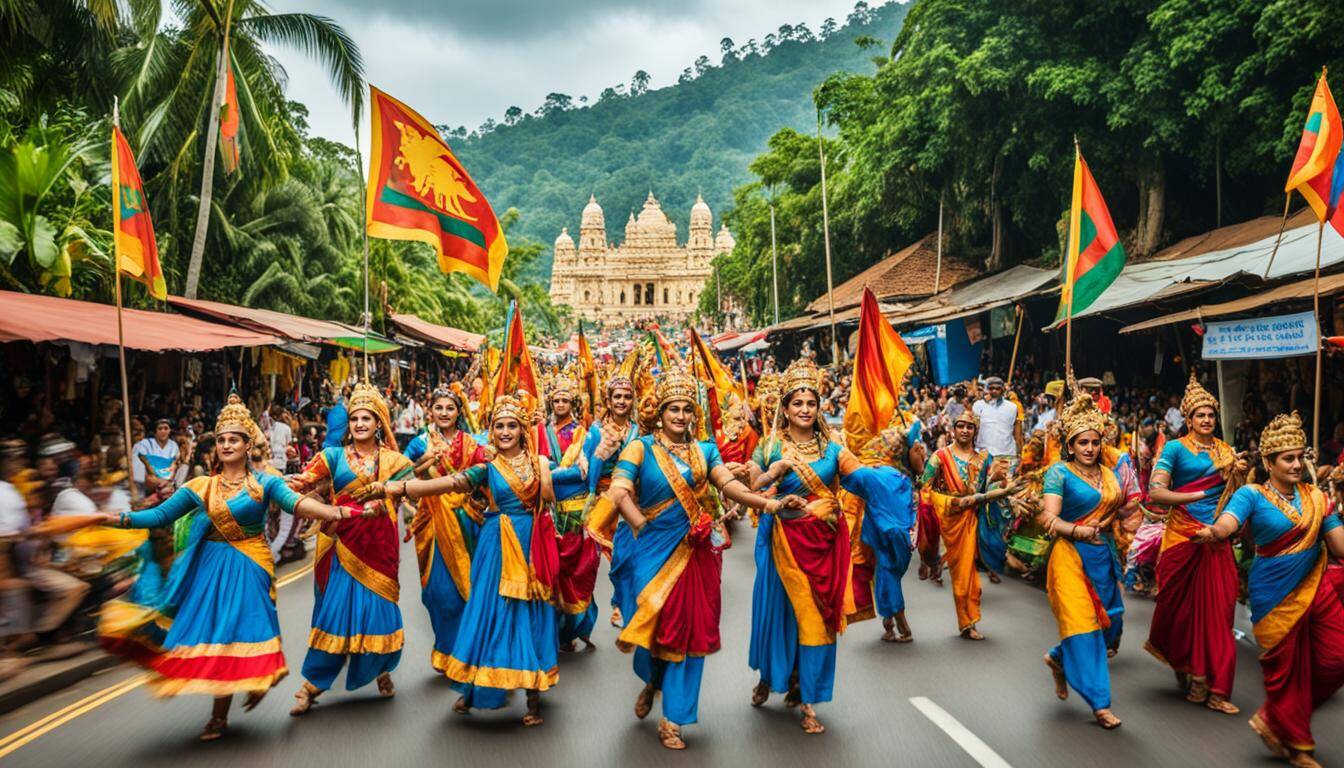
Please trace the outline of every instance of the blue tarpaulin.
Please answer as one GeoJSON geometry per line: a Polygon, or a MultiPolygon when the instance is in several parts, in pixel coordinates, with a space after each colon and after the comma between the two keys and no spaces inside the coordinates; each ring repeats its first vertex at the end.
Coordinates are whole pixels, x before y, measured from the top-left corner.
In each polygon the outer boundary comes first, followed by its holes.
{"type": "Polygon", "coordinates": [[[943,324],[922,327],[901,335],[908,343],[925,343],[935,384],[944,386],[975,378],[978,374],[983,342],[970,344],[963,319],[958,318],[943,324]]]}

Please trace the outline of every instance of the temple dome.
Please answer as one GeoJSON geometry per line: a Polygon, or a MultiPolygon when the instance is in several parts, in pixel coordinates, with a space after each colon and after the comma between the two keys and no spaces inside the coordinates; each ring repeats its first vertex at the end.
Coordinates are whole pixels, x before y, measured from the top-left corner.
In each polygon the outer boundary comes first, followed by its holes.
{"type": "Polygon", "coordinates": [[[594,195],[590,194],[590,199],[587,205],[583,209],[581,217],[581,228],[591,228],[589,227],[605,228],[604,217],[603,210],[596,200],[594,195]]]}
{"type": "Polygon", "coordinates": [[[574,241],[568,233],[566,226],[554,242],[554,247],[556,251],[565,250],[572,250],[574,247],[574,241]]]}
{"type": "Polygon", "coordinates": [[[710,208],[705,202],[699,193],[697,199],[690,212],[690,226],[693,228],[703,227],[707,229],[711,227],[712,223],[712,213],[710,208]]]}
{"type": "Polygon", "coordinates": [[[729,252],[733,250],[735,246],[735,240],[729,231],[726,225],[722,225],[715,238],[714,245],[717,252],[729,252]]]}

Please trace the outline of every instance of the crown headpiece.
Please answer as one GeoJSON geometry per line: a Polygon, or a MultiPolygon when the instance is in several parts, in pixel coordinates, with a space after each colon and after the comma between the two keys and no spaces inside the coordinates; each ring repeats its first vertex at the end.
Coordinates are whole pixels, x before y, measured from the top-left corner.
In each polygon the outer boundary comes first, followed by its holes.
{"type": "Polygon", "coordinates": [[[980,425],[980,418],[973,408],[966,407],[959,413],[953,421],[954,425],[958,422],[967,422],[975,425],[977,429],[980,425]]]}
{"type": "Polygon", "coordinates": [[[620,388],[624,388],[633,392],[635,387],[630,377],[622,375],[616,375],[607,380],[606,389],[608,393],[620,388]]]}
{"type": "Polygon", "coordinates": [[[245,435],[252,443],[257,443],[262,436],[259,428],[255,423],[248,408],[244,405],[240,397],[235,393],[229,395],[227,403],[218,415],[214,430],[215,434],[230,432],[245,435]]]}
{"type": "Polygon", "coordinates": [[[1261,433],[1259,446],[1261,455],[1267,457],[1286,451],[1306,448],[1307,443],[1300,416],[1294,411],[1291,415],[1280,414],[1274,417],[1261,433]]]}
{"type": "Polygon", "coordinates": [[[819,394],[822,377],[821,371],[811,359],[805,358],[799,358],[789,365],[782,376],[780,390],[781,394],[786,397],[796,391],[806,389],[819,394]]]}
{"type": "Polygon", "coordinates": [[[698,392],[698,388],[694,377],[684,369],[678,368],[669,368],[658,377],[655,388],[655,393],[660,409],[673,401],[682,400],[696,403],[698,392]]]}
{"type": "Polygon", "coordinates": [[[1200,407],[1210,407],[1218,412],[1220,406],[1218,400],[1200,384],[1193,371],[1181,402],[1181,413],[1188,418],[1200,407]]]}
{"type": "Polygon", "coordinates": [[[491,413],[491,423],[507,418],[513,418],[525,426],[531,423],[532,412],[523,400],[510,395],[503,395],[495,399],[491,413]]]}
{"type": "Polygon", "coordinates": [[[1064,435],[1066,444],[1081,433],[1088,431],[1095,431],[1100,435],[1104,435],[1108,424],[1108,419],[1099,409],[1087,393],[1076,395],[1068,404],[1061,419],[1064,425],[1064,435]]]}
{"type": "Polygon", "coordinates": [[[360,410],[368,410],[378,416],[383,416],[389,413],[386,402],[375,386],[367,382],[361,382],[354,385],[347,408],[350,413],[360,410]]]}

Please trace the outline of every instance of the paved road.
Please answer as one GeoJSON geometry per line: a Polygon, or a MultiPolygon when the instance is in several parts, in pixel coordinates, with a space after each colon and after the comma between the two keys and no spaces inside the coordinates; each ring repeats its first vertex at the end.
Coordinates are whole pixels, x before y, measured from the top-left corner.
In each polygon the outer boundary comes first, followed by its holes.
{"type": "MultiPolygon", "coordinates": [[[[902,647],[877,642],[882,628],[872,621],[856,625],[841,639],[836,701],[818,708],[828,734],[807,737],[777,698],[759,711],[748,706],[754,678],[746,664],[754,532],[742,524],[724,567],[724,650],[708,661],[698,724],[685,730],[691,749],[682,755],[665,751],[655,740],[656,715],[643,723],[632,717],[631,706],[639,685],[602,614],[596,653],[562,657],[560,686],[544,696],[545,725],[528,730],[520,726],[521,696],[508,709],[462,717],[449,712],[456,695],[428,666],[429,625],[417,597],[414,557],[406,549],[402,562],[407,640],[395,700],[379,700],[374,690],[329,693],[309,716],[296,720],[285,715],[299,681],[296,671],[252,714],[235,713],[227,738],[207,745],[194,740],[209,711],[204,696],[155,701],[142,687],[112,688],[137,676],[132,668],[117,668],[70,690],[0,718],[0,762],[8,768],[64,765],[147,768],[191,766],[276,766],[473,765],[726,765],[817,766],[838,760],[847,765],[915,764],[925,768],[976,766],[1245,766],[1274,765],[1241,717],[1220,716],[1183,702],[1168,671],[1140,649],[1152,611],[1149,601],[1131,599],[1124,648],[1112,664],[1116,710],[1126,724],[1116,732],[1100,731],[1079,699],[1057,702],[1040,655],[1054,641],[1055,627],[1042,591],[1023,582],[985,583],[983,644],[957,639],[950,592],[908,576],[906,590],[916,642],[902,647]],[[912,702],[924,696],[971,732],[1004,762],[980,763],[912,702]],[[15,750],[15,732],[35,737],[15,750]]],[[[293,670],[301,665],[311,603],[311,579],[305,575],[279,592],[285,649],[293,670]]],[[[1314,718],[1322,763],[1344,765],[1344,701],[1337,699],[1314,718]]],[[[1251,647],[1242,647],[1234,702],[1249,713],[1261,698],[1259,671],[1251,647]]],[[[604,609],[610,592],[604,574],[598,590],[604,609]]]]}

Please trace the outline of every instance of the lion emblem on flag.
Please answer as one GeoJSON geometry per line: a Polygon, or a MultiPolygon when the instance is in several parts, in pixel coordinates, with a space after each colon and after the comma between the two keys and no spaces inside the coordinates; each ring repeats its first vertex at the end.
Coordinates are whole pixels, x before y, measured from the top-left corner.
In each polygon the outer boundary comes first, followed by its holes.
{"type": "Polygon", "coordinates": [[[435,137],[425,136],[414,127],[399,121],[393,121],[400,133],[400,144],[394,164],[397,168],[406,170],[410,175],[413,188],[422,196],[429,196],[436,206],[454,216],[469,221],[476,221],[475,217],[468,215],[462,207],[462,200],[472,204],[478,200],[467,187],[461,174],[444,159],[444,148],[435,137]]]}

